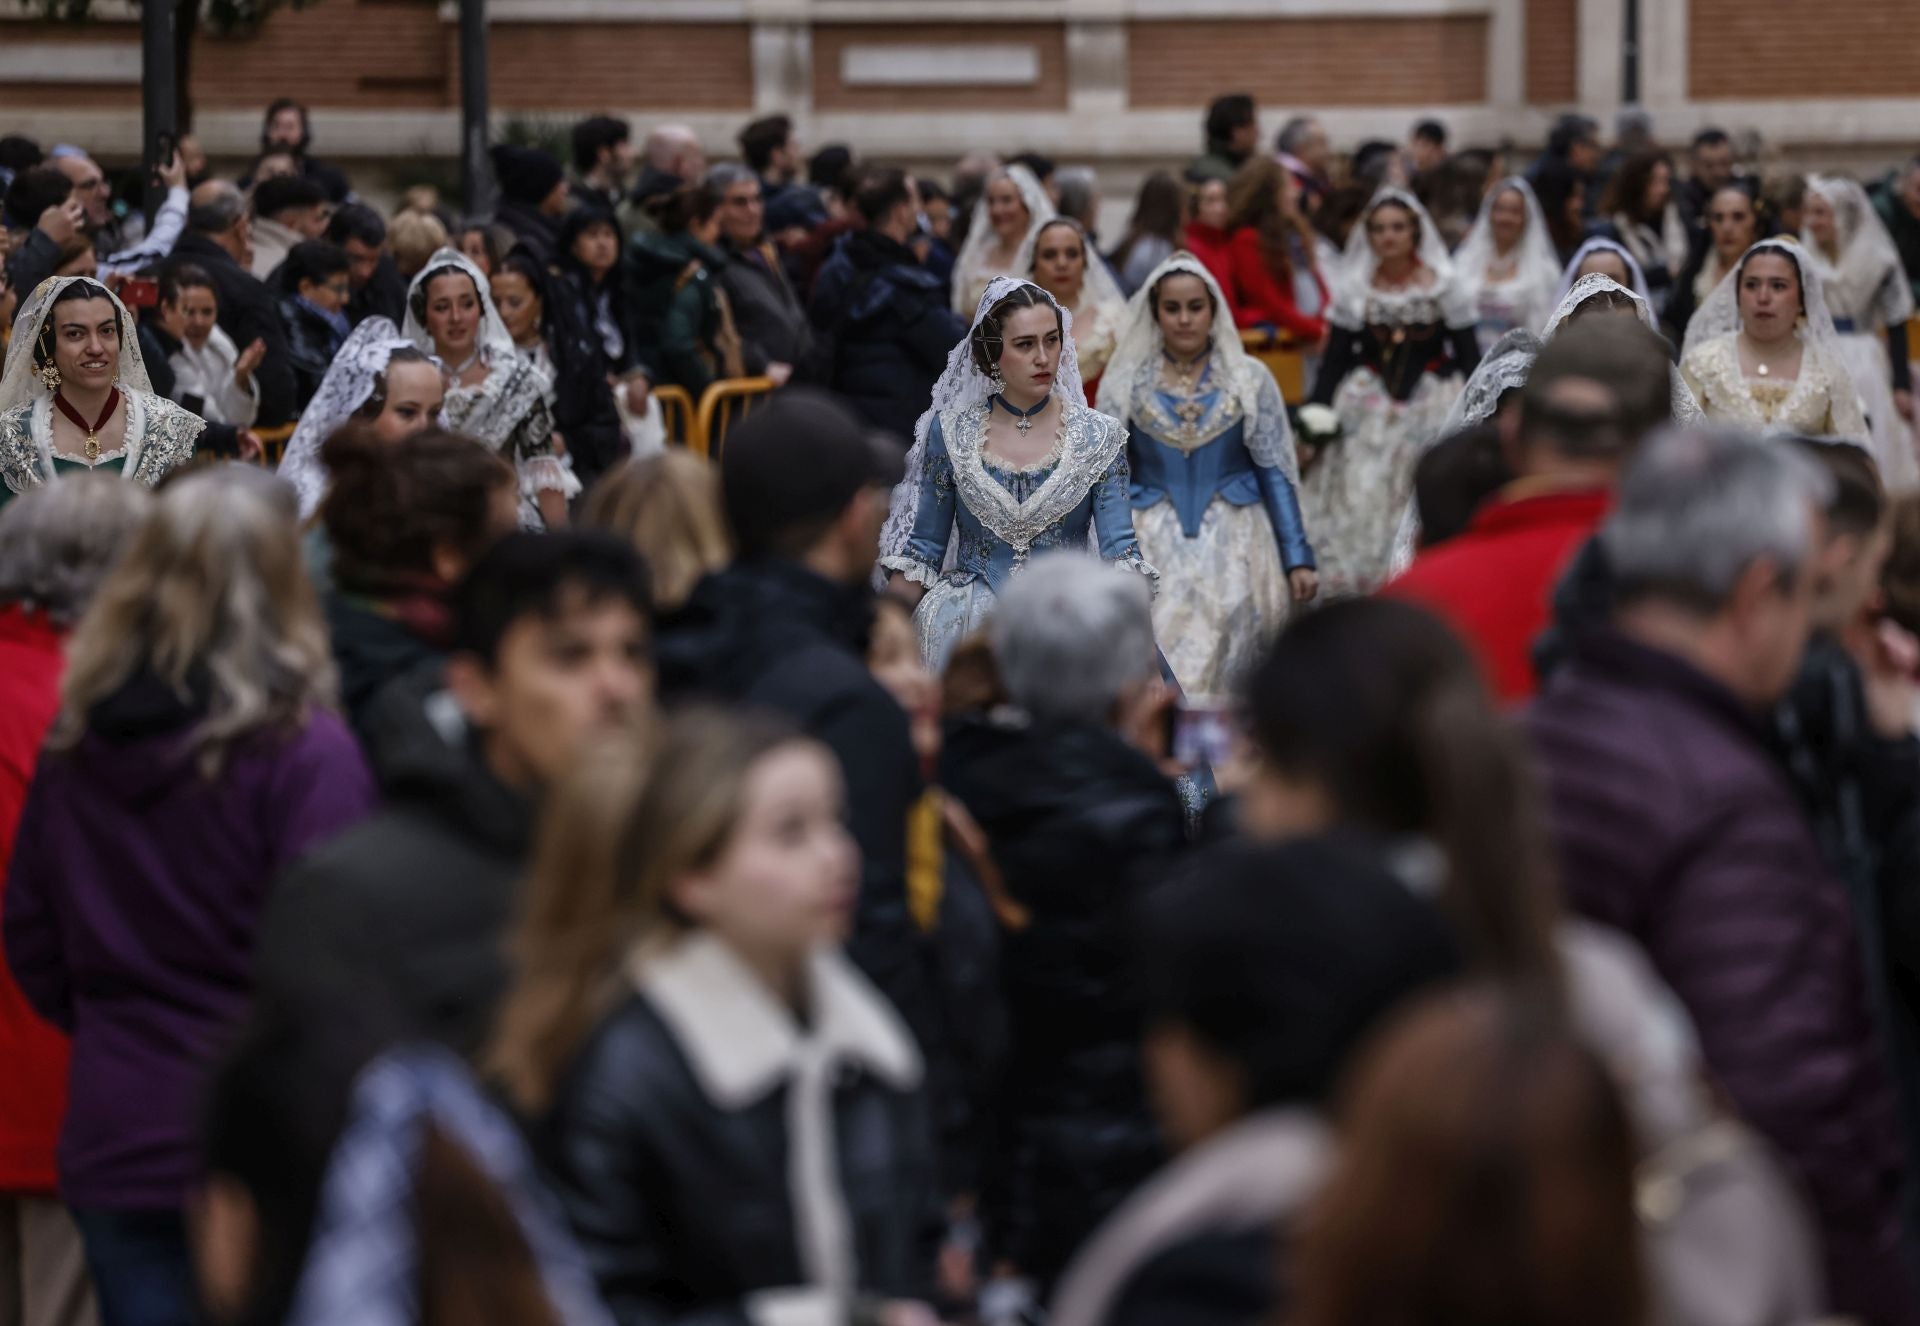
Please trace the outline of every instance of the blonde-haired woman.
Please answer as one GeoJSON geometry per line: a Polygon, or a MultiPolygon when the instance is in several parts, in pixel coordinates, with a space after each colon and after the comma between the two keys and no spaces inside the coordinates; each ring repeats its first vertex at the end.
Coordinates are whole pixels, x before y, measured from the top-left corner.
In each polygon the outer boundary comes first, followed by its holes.
{"type": "Polygon", "coordinates": [[[900,1018],[841,954],[858,882],[858,850],[843,826],[840,770],[826,747],[770,720],[695,711],[669,721],[647,750],[632,736],[601,751],[550,802],[513,955],[517,969],[487,1061],[527,1116],[557,1195],[616,1320],[849,1321],[855,1298],[893,1302],[885,1320],[932,1320],[907,1303],[929,1271],[922,1231],[934,1184],[919,1052],[900,1018]]]}
{"type": "Polygon", "coordinates": [[[367,814],[376,800],[372,780],[348,729],[334,711],[334,674],[324,625],[300,554],[293,489],[253,469],[225,466],[170,483],[70,639],[61,708],[36,772],[16,843],[4,917],[5,955],[18,986],[42,1017],[74,1034],[69,1103],[60,1143],[61,1194],[80,1227],[104,1325],[194,1318],[183,1212],[198,1179],[195,1119],[203,1078],[250,1001],[256,923],[270,884],[292,860],[367,814]]]}
{"type": "Polygon", "coordinates": [[[712,466],[683,451],[676,450],[632,462],[609,474],[592,488],[581,517],[586,525],[625,538],[637,548],[646,560],[654,604],[661,613],[673,611],[684,605],[697,582],[728,564],[734,552],[721,505],[717,475],[712,466]]]}

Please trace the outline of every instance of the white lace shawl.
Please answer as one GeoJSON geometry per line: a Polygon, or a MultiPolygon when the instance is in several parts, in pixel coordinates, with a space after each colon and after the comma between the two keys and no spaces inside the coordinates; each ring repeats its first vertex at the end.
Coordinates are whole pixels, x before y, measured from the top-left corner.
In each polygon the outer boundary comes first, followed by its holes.
{"type": "MultiPolygon", "coordinates": [[[[950,352],[946,368],[934,386],[930,407],[916,422],[913,445],[907,457],[905,475],[894,490],[880,542],[881,560],[901,557],[912,537],[921,486],[926,476],[928,440],[936,416],[956,416],[974,406],[985,404],[996,391],[991,379],[975,365],[972,353],[972,334],[995,305],[1022,286],[1029,287],[1060,314],[1062,325],[1061,357],[1051,393],[1065,405],[1084,408],[1085,394],[1072,334],[1072,316],[1047,291],[1028,280],[1004,275],[993,280],[980,300],[968,332],[950,352]]],[[[956,540],[949,540],[948,557],[952,557],[956,540]]]]}
{"type": "MultiPolygon", "coordinates": [[[[1491,418],[1504,394],[1525,385],[1539,351],[1585,302],[1597,295],[1610,293],[1631,299],[1640,322],[1657,333],[1658,322],[1647,300],[1602,274],[1587,274],[1566,291],[1537,335],[1518,328],[1506,334],[1491,347],[1469,380],[1442,427],[1439,437],[1447,437],[1491,418]]],[[[1670,370],[1670,387],[1673,421],[1681,425],[1696,423],[1704,416],[1679,370],[1670,370]]]]}
{"type": "MultiPolygon", "coordinates": [[[[1031,272],[1035,242],[1040,227],[1057,216],[1051,199],[1036,177],[1024,165],[1012,164],[989,176],[988,185],[1001,179],[1011,180],[1018,189],[1029,216],[1028,230],[1014,254],[1007,275],[1016,280],[1025,279],[1011,274],[1031,272]]],[[[956,260],[952,279],[955,310],[964,315],[969,311],[965,306],[969,291],[987,273],[987,254],[998,241],[988,218],[985,190],[975,207],[963,246],[956,260]]],[[[1097,261],[1089,248],[1089,271],[1097,261]]]]}
{"type": "Polygon", "coordinates": [[[1473,225],[1453,256],[1454,265],[1477,308],[1481,294],[1488,286],[1486,270],[1497,256],[1491,225],[1491,207],[1503,192],[1516,192],[1523,200],[1526,213],[1525,227],[1511,257],[1516,269],[1513,279],[1500,283],[1513,292],[1514,303],[1520,308],[1542,314],[1551,307],[1560,277],[1560,264],[1540,205],[1529,183],[1522,176],[1508,176],[1487,192],[1473,225]]]}
{"type": "Polygon", "coordinates": [[[390,320],[375,315],[360,323],[337,352],[321,384],[301,416],[278,469],[279,476],[291,483],[298,493],[302,520],[310,518],[324,497],[328,477],[319,456],[321,445],[367,403],[395,350],[414,348],[414,342],[403,336],[390,320]]]}
{"type": "Polygon", "coordinates": [[[1447,327],[1457,329],[1474,327],[1478,320],[1476,304],[1459,276],[1439,228],[1417,198],[1405,189],[1389,185],[1378,190],[1355,225],[1332,275],[1333,297],[1330,320],[1350,330],[1366,326],[1366,308],[1380,261],[1368,237],[1368,221],[1383,204],[1396,203],[1414,215],[1418,228],[1417,253],[1419,264],[1433,274],[1432,287],[1415,292],[1432,298],[1438,304],[1447,327]]]}
{"type": "Polygon", "coordinates": [[[1177,274],[1195,276],[1205,284],[1215,304],[1210,353],[1215,380],[1230,388],[1245,419],[1245,444],[1256,465],[1279,469],[1297,487],[1299,482],[1297,454],[1284,404],[1270,371],[1246,353],[1231,315],[1231,308],[1212,274],[1193,254],[1180,250],[1156,267],[1128,302],[1116,346],[1100,384],[1097,407],[1101,413],[1125,422],[1133,415],[1133,403],[1140,392],[1153,390],[1164,351],[1164,339],[1152,304],[1157,285],[1166,277],[1177,274]]]}
{"type": "Polygon", "coordinates": [[[1890,326],[1908,321],[1916,313],[1912,293],[1896,246],[1862,186],[1850,178],[1814,174],[1807,182],[1808,190],[1824,199],[1835,213],[1837,254],[1831,262],[1810,235],[1803,232],[1805,249],[1818,270],[1830,306],[1840,309],[1840,315],[1861,324],[1859,331],[1873,330],[1867,324],[1877,320],[1890,326]]]}

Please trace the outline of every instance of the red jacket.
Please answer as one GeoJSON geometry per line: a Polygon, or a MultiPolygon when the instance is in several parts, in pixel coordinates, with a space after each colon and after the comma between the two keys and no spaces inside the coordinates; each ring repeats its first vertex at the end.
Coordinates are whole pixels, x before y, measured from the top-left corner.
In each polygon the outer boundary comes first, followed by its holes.
{"type": "MultiPolygon", "coordinates": [[[[55,1149],[66,1107],[68,1040],[30,1008],[0,959],[0,1106],[0,1193],[52,1194],[56,1188],[55,1149]]],[[[0,908],[4,907],[5,872],[13,853],[16,831],[42,742],[57,712],[64,659],[61,633],[40,616],[10,605],[0,610],[0,908]]]]}
{"type": "MultiPolygon", "coordinates": [[[[1282,282],[1270,264],[1259,232],[1251,227],[1243,227],[1232,234],[1229,241],[1229,262],[1233,282],[1225,286],[1233,302],[1236,324],[1243,329],[1268,323],[1292,334],[1297,340],[1313,343],[1325,335],[1326,323],[1322,317],[1303,313],[1297,305],[1290,283],[1282,282]]],[[[1324,308],[1327,290],[1316,271],[1313,278],[1320,286],[1324,308]]]]}
{"type": "Polygon", "coordinates": [[[1185,247],[1199,260],[1220,286],[1230,304],[1234,302],[1234,289],[1229,236],[1224,230],[1197,222],[1190,222],[1185,229],[1185,247]]]}
{"type": "Polygon", "coordinates": [[[1489,685],[1503,704],[1514,705],[1531,698],[1538,687],[1531,660],[1531,647],[1550,621],[1553,590],[1573,556],[1597,529],[1611,508],[1612,490],[1578,490],[1519,497],[1510,486],[1508,496],[1490,501],[1460,535],[1420,554],[1405,573],[1382,590],[1385,595],[1427,607],[1459,633],[1480,662],[1489,685]]]}

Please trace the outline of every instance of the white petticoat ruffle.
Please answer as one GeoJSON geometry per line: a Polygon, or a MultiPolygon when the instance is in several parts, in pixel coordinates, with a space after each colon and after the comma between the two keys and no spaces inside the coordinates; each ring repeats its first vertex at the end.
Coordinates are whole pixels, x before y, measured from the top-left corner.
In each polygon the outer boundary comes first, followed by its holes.
{"type": "Polygon", "coordinates": [[[1332,402],[1344,430],[1340,440],[1326,449],[1304,478],[1300,494],[1304,521],[1316,548],[1322,598],[1354,597],[1372,593],[1390,577],[1396,532],[1412,497],[1414,467],[1420,455],[1438,437],[1464,381],[1460,375],[1424,376],[1406,402],[1395,401],[1372,368],[1360,368],[1344,378],[1332,402]]]}
{"type": "Polygon", "coordinates": [[[1159,570],[1161,591],[1153,602],[1154,634],[1182,690],[1191,700],[1230,696],[1286,621],[1292,596],[1271,521],[1261,504],[1237,506],[1217,496],[1205,510],[1197,536],[1187,537],[1174,505],[1166,500],[1133,513],[1144,556],[1159,570]]]}

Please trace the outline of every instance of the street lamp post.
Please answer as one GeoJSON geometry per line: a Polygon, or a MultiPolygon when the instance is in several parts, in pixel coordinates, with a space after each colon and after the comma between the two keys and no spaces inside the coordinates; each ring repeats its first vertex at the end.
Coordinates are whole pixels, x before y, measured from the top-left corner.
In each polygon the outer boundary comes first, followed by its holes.
{"type": "Polygon", "coordinates": [[[468,216],[486,216],[492,207],[492,184],[488,146],[489,85],[485,0],[459,0],[459,46],[461,89],[461,147],[463,198],[468,216]]]}
{"type": "MultiPolygon", "coordinates": [[[[176,144],[178,139],[175,33],[175,0],[144,0],[141,17],[142,61],[142,158],[151,166],[162,161],[161,143],[176,144]]],[[[146,192],[148,212],[156,211],[164,197],[164,188],[149,169],[146,192]]]]}

